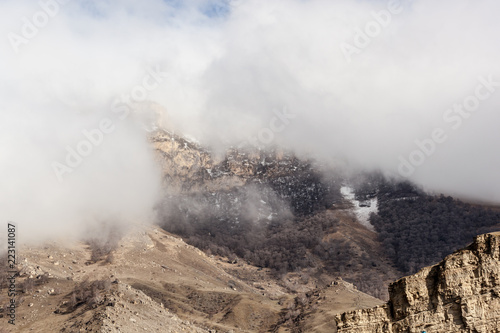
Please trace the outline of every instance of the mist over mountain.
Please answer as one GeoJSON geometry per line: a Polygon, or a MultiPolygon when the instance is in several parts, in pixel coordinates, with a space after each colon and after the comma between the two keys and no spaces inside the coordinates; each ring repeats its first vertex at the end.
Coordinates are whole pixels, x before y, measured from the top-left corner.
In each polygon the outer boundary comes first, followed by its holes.
{"type": "Polygon", "coordinates": [[[18,2],[11,0],[0,3],[1,22],[0,85],[1,219],[25,224],[26,235],[77,234],[104,221],[148,220],[159,197],[161,175],[146,137],[154,118],[191,137],[217,152],[241,144],[265,148],[280,146],[304,158],[313,158],[340,170],[380,170],[386,175],[410,179],[428,190],[499,203],[500,199],[500,156],[496,152],[500,138],[499,130],[500,76],[497,14],[500,4],[494,1],[352,1],[300,0],[192,1],[185,3],[155,0],[140,3],[132,1],[64,1],[18,2]],[[140,108],[148,100],[162,106],[162,111],[140,108]]]}
{"type": "Polygon", "coordinates": [[[500,45],[498,41],[500,3],[490,0],[193,0],[46,0],[26,1],[0,0],[0,141],[0,289],[0,318],[13,326],[0,332],[51,331],[272,332],[493,331],[500,319],[498,272],[500,236],[500,130],[500,45]]]}

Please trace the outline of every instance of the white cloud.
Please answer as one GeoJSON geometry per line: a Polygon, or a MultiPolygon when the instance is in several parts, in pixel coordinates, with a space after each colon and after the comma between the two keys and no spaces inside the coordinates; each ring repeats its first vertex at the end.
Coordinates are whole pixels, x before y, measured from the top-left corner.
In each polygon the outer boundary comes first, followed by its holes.
{"type": "Polygon", "coordinates": [[[379,167],[389,173],[397,173],[399,155],[405,156],[415,149],[414,140],[429,137],[435,127],[443,127],[450,137],[411,177],[430,189],[500,201],[500,157],[495,152],[500,140],[498,129],[500,92],[493,95],[455,132],[441,119],[446,110],[472,93],[479,77],[491,75],[500,82],[497,12],[500,6],[496,1],[442,1],[416,0],[403,3],[404,11],[391,17],[391,23],[348,63],[339,47],[343,43],[352,43],[356,29],[373,20],[372,12],[387,9],[387,1],[253,0],[211,3],[230,4],[228,13],[217,17],[207,17],[207,1],[183,3],[172,1],[69,1],[25,44],[19,45],[19,53],[14,52],[7,37],[9,33],[21,34],[24,15],[29,19],[41,8],[37,2],[21,3],[11,0],[0,3],[0,32],[2,36],[0,60],[0,127],[1,173],[4,186],[0,199],[8,209],[2,211],[2,217],[32,226],[73,229],[73,220],[91,220],[90,212],[113,215],[122,206],[131,207],[134,213],[147,211],[154,196],[146,198],[142,194],[156,191],[157,178],[146,172],[154,169],[143,134],[132,118],[117,124],[117,130],[60,186],[51,168],[51,162],[64,156],[67,145],[75,145],[82,137],[81,130],[92,128],[109,113],[111,101],[141,82],[149,65],[159,65],[168,75],[160,87],[149,94],[148,98],[165,106],[171,119],[184,131],[214,145],[224,142],[239,143],[268,125],[274,114],[272,110],[286,107],[298,117],[282,132],[276,134],[276,142],[319,158],[341,157],[356,165],[369,168],[379,167]]]}

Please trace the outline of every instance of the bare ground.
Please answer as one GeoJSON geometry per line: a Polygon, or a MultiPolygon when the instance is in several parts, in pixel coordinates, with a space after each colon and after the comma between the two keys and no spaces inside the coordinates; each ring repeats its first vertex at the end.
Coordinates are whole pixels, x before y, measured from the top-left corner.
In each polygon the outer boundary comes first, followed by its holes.
{"type": "MultiPolygon", "coordinates": [[[[360,292],[353,286],[340,280],[326,287],[318,286],[317,280],[304,281],[302,272],[291,273],[279,279],[272,276],[269,271],[251,266],[243,262],[231,263],[225,258],[209,256],[158,227],[142,225],[137,225],[118,242],[111,260],[91,261],[93,251],[88,244],[78,243],[68,246],[61,246],[54,243],[38,247],[19,249],[20,273],[16,281],[18,289],[25,289],[17,297],[19,303],[16,312],[16,326],[8,325],[6,318],[0,318],[2,325],[12,332],[271,332],[326,332],[335,327],[333,314],[361,307],[370,307],[383,302],[360,292]]],[[[7,292],[4,287],[1,291],[0,304],[7,304],[7,292]]]]}

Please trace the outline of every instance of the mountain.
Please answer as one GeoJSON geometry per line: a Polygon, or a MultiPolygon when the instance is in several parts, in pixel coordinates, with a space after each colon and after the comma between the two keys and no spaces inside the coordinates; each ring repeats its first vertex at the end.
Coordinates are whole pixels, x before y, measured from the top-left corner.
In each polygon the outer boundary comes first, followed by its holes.
{"type": "MultiPolygon", "coordinates": [[[[439,264],[396,282],[387,290],[389,283],[407,274],[412,274],[464,245],[471,235],[498,229],[500,215],[497,210],[469,204],[447,197],[429,195],[409,183],[388,179],[377,173],[365,173],[345,178],[343,171],[328,167],[276,147],[266,149],[244,146],[216,152],[188,138],[152,124],[149,139],[163,172],[164,193],[156,208],[156,224],[137,224],[127,231],[104,223],[101,234],[77,243],[57,242],[41,246],[20,248],[16,326],[10,331],[61,332],[135,332],[139,330],[165,332],[330,332],[338,330],[342,332],[398,332],[428,325],[439,330],[461,329],[460,322],[481,332],[489,332],[496,321],[496,284],[495,257],[488,259],[488,253],[497,251],[487,244],[496,242],[496,233],[476,239],[477,246],[470,245],[465,261],[450,270],[451,264],[439,264]],[[470,282],[469,293],[460,291],[462,281],[470,282]],[[470,277],[459,270],[470,265],[470,277]],[[473,295],[487,295],[479,299],[473,295]]],[[[6,297],[9,276],[5,267],[0,266],[0,316],[7,316],[9,301],[6,297]]]]}
{"type": "Polygon", "coordinates": [[[336,317],[338,333],[413,332],[500,332],[500,232],[478,235],[469,246],[450,255],[436,265],[424,268],[414,275],[403,278],[391,284],[389,288],[390,299],[387,304],[369,309],[363,309],[345,313],[336,317]]]}
{"type": "Polygon", "coordinates": [[[342,179],[337,170],[327,170],[313,161],[301,159],[293,154],[276,148],[264,150],[250,147],[230,148],[222,154],[217,154],[202,146],[172,132],[159,130],[153,133],[150,139],[157,153],[157,157],[164,173],[164,181],[167,193],[158,208],[160,224],[164,229],[180,236],[188,243],[210,253],[244,260],[248,263],[259,267],[270,268],[278,279],[291,272],[299,272],[323,286],[336,277],[340,277],[354,284],[362,291],[383,299],[388,297],[386,287],[388,283],[401,275],[393,266],[380,244],[377,233],[360,224],[351,200],[347,200],[341,193],[342,179]]]}
{"type": "MultiPolygon", "coordinates": [[[[7,325],[10,332],[199,332],[263,332],[267,331],[284,332],[295,326],[294,321],[298,322],[315,307],[322,310],[322,317],[311,317],[311,325],[329,323],[320,318],[331,318],[342,311],[381,304],[381,301],[360,292],[352,285],[339,279],[323,288],[305,287],[298,275],[288,277],[284,285],[271,276],[269,269],[260,269],[241,262],[233,263],[226,258],[207,255],[158,227],[137,224],[123,234],[119,241],[105,251],[101,242],[55,242],[35,247],[24,247],[19,249],[19,273],[16,277],[17,293],[16,326],[7,325]]],[[[3,317],[6,317],[6,271],[1,271],[3,317]]]]}
{"type": "MultiPolygon", "coordinates": [[[[300,159],[291,153],[275,148],[264,150],[252,147],[231,147],[222,153],[216,153],[184,137],[169,131],[159,130],[151,135],[150,140],[157,153],[157,159],[163,170],[164,182],[169,191],[178,194],[191,194],[200,193],[210,197],[215,193],[228,192],[240,188],[246,188],[252,186],[268,196],[275,192],[281,198],[286,200],[295,215],[309,215],[328,206],[341,199],[339,178],[335,176],[328,180],[311,161],[300,159]]],[[[276,209],[277,203],[266,205],[272,209],[276,209]]]]}
{"type": "Polygon", "coordinates": [[[387,285],[393,280],[437,262],[443,257],[464,246],[476,234],[498,230],[500,223],[500,213],[487,207],[472,205],[450,197],[429,195],[411,183],[387,178],[376,172],[365,172],[346,177],[343,170],[329,168],[314,161],[301,158],[279,148],[233,147],[217,153],[172,131],[156,130],[150,138],[163,171],[166,194],[158,208],[159,224],[166,230],[182,237],[188,243],[212,254],[241,259],[255,266],[272,269],[274,275],[278,278],[297,271],[323,285],[333,278],[340,277],[355,285],[362,291],[384,300],[388,300],[387,285]]]}

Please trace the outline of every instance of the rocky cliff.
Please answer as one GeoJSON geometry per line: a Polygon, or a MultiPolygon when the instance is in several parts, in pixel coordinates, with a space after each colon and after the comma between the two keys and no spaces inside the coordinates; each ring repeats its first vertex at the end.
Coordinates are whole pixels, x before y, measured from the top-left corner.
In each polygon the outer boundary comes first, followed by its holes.
{"type": "MultiPolygon", "coordinates": [[[[258,188],[258,192],[263,193],[267,203],[270,196],[275,196],[285,201],[296,214],[306,215],[325,208],[341,198],[339,190],[340,182],[334,179],[325,179],[311,161],[302,160],[290,153],[277,149],[261,150],[253,147],[229,148],[223,154],[218,154],[184,137],[165,130],[158,130],[151,134],[150,138],[163,171],[165,185],[173,192],[178,195],[194,195],[199,194],[206,197],[209,201],[221,195],[229,195],[236,197],[235,191],[245,192],[249,187],[258,188]]],[[[211,205],[218,205],[214,200],[211,205]]]]}
{"type": "Polygon", "coordinates": [[[471,245],[448,256],[440,263],[423,269],[414,275],[403,278],[391,284],[389,288],[390,299],[387,304],[369,309],[358,310],[342,314],[336,317],[338,332],[346,333],[393,332],[500,332],[500,233],[491,233],[477,236],[471,245]]]}

